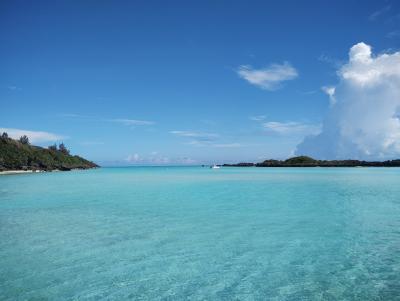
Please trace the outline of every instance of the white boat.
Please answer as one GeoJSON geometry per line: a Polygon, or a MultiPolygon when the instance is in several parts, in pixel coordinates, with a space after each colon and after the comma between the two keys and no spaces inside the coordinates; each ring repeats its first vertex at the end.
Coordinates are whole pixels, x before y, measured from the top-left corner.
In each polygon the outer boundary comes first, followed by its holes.
{"type": "Polygon", "coordinates": [[[214,164],[214,165],[209,168],[215,169],[219,169],[221,167],[219,166],[214,164]]]}

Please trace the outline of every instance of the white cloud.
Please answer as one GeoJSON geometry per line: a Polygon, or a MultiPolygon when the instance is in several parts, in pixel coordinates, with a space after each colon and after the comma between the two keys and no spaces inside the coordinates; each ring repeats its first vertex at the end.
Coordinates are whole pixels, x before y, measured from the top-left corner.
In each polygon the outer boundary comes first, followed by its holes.
{"type": "Polygon", "coordinates": [[[320,132],[320,125],[311,124],[298,122],[285,122],[269,121],[271,122],[266,122],[262,124],[265,131],[274,133],[282,135],[306,135],[315,134],[320,132]]]}
{"type": "Polygon", "coordinates": [[[334,95],[336,103],[330,110],[324,121],[322,131],[319,135],[307,137],[297,148],[297,154],[307,154],[317,158],[338,159],[386,159],[400,156],[400,52],[392,53],[386,53],[376,56],[372,55],[371,47],[364,43],[358,43],[350,49],[348,62],[338,70],[339,82],[335,88],[334,95]]]}
{"type": "Polygon", "coordinates": [[[175,131],[170,131],[170,133],[175,135],[183,137],[198,138],[215,138],[219,137],[219,135],[214,133],[201,132],[191,131],[187,131],[173,130],[175,131]]]}
{"type": "Polygon", "coordinates": [[[152,121],[141,120],[129,119],[111,119],[108,121],[119,123],[128,126],[144,126],[153,125],[156,123],[152,121]]]}
{"type": "Polygon", "coordinates": [[[58,141],[62,140],[67,138],[67,137],[59,135],[52,133],[40,131],[35,131],[19,129],[11,128],[0,128],[0,132],[7,132],[10,138],[17,139],[24,135],[28,136],[29,139],[31,143],[51,142],[58,141]]]}
{"type": "Polygon", "coordinates": [[[127,126],[148,126],[156,124],[154,123],[156,122],[145,120],[130,119],[124,118],[112,118],[114,119],[107,118],[103,118],[94,116],[77,114],[72,113],[68,113],[66,114],[62,114],[60,115],[61,117],[78,119],[90,121],[112,122],[121,124],[127,126]]]}
{"type": "Polygon", "coordinates": [[[287,62],[286,62],[282,64],[273,64],[268,67],[261,69],[253,69],[251,66],[245,65],[240,66],[237,72],[240,77],[246,80],[250,83],[263,89],[272,91],[277,89],[281,87],[282,82],[294,79],[298,77],[298,71],[287,62]]]}
{"type": "Polygon", "coordinates": [[[320,88],[322,89],[322,91],[326,93],[329,97],[330,103],[331,106],[335,105],[336,101],[335,96],[335,89],[337,89],[333,86],[324,86],[320,88]]]}
{"type": "Polygon", "coordinates": [[[393,79],[400,76],[400,70],[399,66],[400,60],[400,52],[389,54],[383,54],[376,57],[372,57],[371,47],[364,43],[359,43],[350,48],[349,58],[349,62],[340,69],[338,73],[342,80],[347,83],[359,88],[363,88],[367,89],[381,84],[385,81],[393,79]]]}

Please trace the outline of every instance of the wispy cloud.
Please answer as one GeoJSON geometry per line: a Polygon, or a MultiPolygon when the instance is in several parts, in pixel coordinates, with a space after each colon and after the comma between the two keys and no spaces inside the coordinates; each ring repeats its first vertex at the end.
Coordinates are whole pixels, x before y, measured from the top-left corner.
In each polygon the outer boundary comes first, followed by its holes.
{"type": "Polygon", "coordinates": [[[389,17],[385,20],[385,23],[390,24],[392,25],[398,23],[396,22],[400,21],[400,13],[398,13],[389,17]]]}
{"type": "Polygon", "coordinates": [[[389,38],[393,39],[396,38],[400,38],[400,30],[395,30],[393,31],[392,31],[386,34],[386,37],[389,38]]]}
{"type": "Polygon", "coordinates": [[[327,54],[322,53],[317,59],[321,62],[326,63],[331,66],[335,68],[338,68],[344,64],[344,61],[341,60],[333,57],[327,54]]]}
{"type": "Polygon", "coordinates": [[[318,134],[321,130],[321,124],[313,124],[298,122],[289,121],[291,122],[285,122],[269,121],[271,122],[266,122],[262,124],[265,131],[281,135],[303,135],[318,134]]]}
{"type": "Polygon", "coordinates": [[[247,65],[243,65],[238,68],[237,72],[239,76],[247,81],[252,84],[262,89],[272,91],[280,88],[284,81],[292,80],[298,77],[298,73],[296,69],[290,65],[287,61],[282,64],[273,64],[268,67],[261,69],[255,69],[251,66],[247,65]]]}
{"type": "Polygon", "coordinates": [[[126,157],[124,161],[130,164],[145,165],[171,165],[175,164],[182,165],[190,165],[195,164],[198,162],[197,161],[188,157],[183,157],[171,158],[158,154],[158,152],[153,152],[149,155],[143,155],[143,156],[137,153],[132,154],[126,157]]]}
{"type": "Polygon", "coordinates": [[[91,121],[110,122],[121,124],[127,126],[150,126],[155,124],[155,122],[153,121],[143,120],[124,118],[103,118],[94,116],[78,114],[70,113],[66,113],[68,114],[61,114],[60,117],[73,118],[87,120],[91,121]]]}
{"type": "Polygon", "coordinates": [[[391,10],[391,5],[387,5],[377,10],[371,14],[370,15],[368,18],[370,21],[375,21],[379,18],[386,13],[391,10]]]}
{"type": "Polygon", "coordinates": [[[189,131],[173,130],[175,131],[170,131],[170,133],[175,135],[183,137],[196,138],[215,138],[219,137],[219,135],[215,133],[201,132],[193,131],[189,131]]]}
{"type": "Polygon", "coordinates": [[[31,143],[52,142],[59,141],[65,139],[69,138],[68,137],[48,132],[40,131],[36,131],[20,129],[10,128],[0,128],[0,132],[7,132],[10,138],[19,139],[20,137],[24,135],[28,136],[29,139],[31,143]]]}
{"type": "Polygon", "coordinates": [[[192,140],[187,143],[186,144],[198,147],[202,147],[219,148],[235,148],[241,147],[245,146],[239,143],[217,143],[213,141],[205,140],[199,140],[193,139],[195,140],[192,140]]]}
{"type": "Polygon", "coordinates": [[[260,115],[256,116],[250,116],[249,119],[253,121],[262,121],[266,119],[266,116],[264,115],[260,115]]]}
{"type": "Polygon", "coordinates": [[[217,142],[221,136],[216,133],[203,132],[195,131],[186,131],[176,130],[174,131],[170,131],[170,133],[175,135],[190,139],[185,144],[198,147],[222,148],[231,148],[242,147],[243,145],[236,143],[225,143],[217,142]]]}
{"type": "Polygon", "coordinates": [[[212,147],[221,148],[235,148],[242,147],[243,145],[239,143],[223,143],[219,144],[213,144],[212,147]]]}
{"type": "Polygon", "coordinates": [[[263,135],[266,133],[282,136],[304,136],[312,134],[318,134],[321,130],[321,124],[316,124],[303,122],[291,121],[286,122],[274,121],[266,121],[265,116],[259,116],[255,118],[249,118],[252,120],[257,122],[261,128],[263,135]]]}
{"type": "Polygon", "coordinates": [[[60,117],[71,118],[78,118],[87,119],[91,119],[95,118],[95,117],[87,115],[78,114],[72,113],[64,113],[59,115],[60,117]]]}
{"type": "Polygon", "coordinates": [[[144,126],[153,125],[156,123],[152,121],[143,120],[129,119],[110,119],[107,121],[109,121],[122,124],[128,126],[144,126]]]}
{"type": "Polygon", "coordinates": [[[212,142],[208,140],[193,139],[195,140],[190,140],[190,141],[185,143],[185,144],[195,146],[207,146],[212,142]]]}

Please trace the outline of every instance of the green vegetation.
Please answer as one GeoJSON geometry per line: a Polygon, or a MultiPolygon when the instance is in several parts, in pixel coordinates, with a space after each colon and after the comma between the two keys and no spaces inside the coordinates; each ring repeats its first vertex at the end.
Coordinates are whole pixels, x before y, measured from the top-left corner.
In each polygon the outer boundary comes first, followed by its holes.
{"type": "Polygon", "coordinates": [[[0,171],[9,170],[42,170],[46,171],[57,170],[86,169],[98,167],[96,164],[78,156],[69,155],[70,152],[62,142],[58,148],[55,144],[46,148],[30,145],[28,137],[22,136],[19,140],[15,140],[8,137],[7,133],[3,133],[0,137],[0,171]]]}
{"type": "Polygon", "coordinates": [[[310,157],[306,156],[300,156],[296,157],[293,157],[288,159],[283,162],[286,164],[293,165],[297,165],[302,164],[300,165],[309,164],[316,164],[318,161],[310,157]]]}
{"type": "Polygon", "coordinates": [[[29,143],[29,138],[25,135],[24,135],[20,137],[19,141],[20,143],[28,145],[29,143]]]}
{"type": "Polygon", "coordinates": [[[400,167],[400,160],[378,161],[372,161],[346,160],[317,160],[310,157],[304,156],[299,156],[297,157],[293,157],[283,161],[279,160],[266,160],[262,162],[258,163],[248,163],[228,164],[224,164],[224,166],[245,167],[255,166],[256,167],[361,167],[400,167]]]}

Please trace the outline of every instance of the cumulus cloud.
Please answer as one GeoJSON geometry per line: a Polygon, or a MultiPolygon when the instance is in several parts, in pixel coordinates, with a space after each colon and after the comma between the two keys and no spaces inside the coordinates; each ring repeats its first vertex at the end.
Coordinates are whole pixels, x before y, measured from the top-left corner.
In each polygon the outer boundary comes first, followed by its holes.
{"type": "Polygon", "coordinates": [[[247,65],[241,65],[237,71],[238,75],[250,83],[263,89],[272,91],[280,88],[284,81],[292,80],[298,77],[298,71],[287,62],[281,64],[273,64],[268,67],[261,69],[255,69],[251,66],[247,65]]]}
{"type": "Polygon", "coordinates": [[[386,53],[374,56],[370,46],[364,43],[358,43],[350,49],[348,62],[339,69],[337,73],[339,78],[338,84],[329,96],[334,98],[336,102],[330,109],[323,123],[322,132],[317,135],[307,137],[297,148],[296,153],[309,155],[322,159],[345,159],[349,158],[370,160],[375,159],[388,159],[400,156],[400,52],[392,53],[386,53]]]}
{"type": "Polygon", "coordinates": [[[26,135],[29,139],[31,143],[52,142],[59,141],[67,138],[67,137],[59,135],[52,133],[41,131],[34,131],[21,129],[9,128],[0,128],[0,133],[5,132],[9,135],[8,136],[14,139],[19,139],[21,136],[26,135]]]}
{"type": "Polygon", "coordinates": [[[305,135],[315,134],[320,132],[320,125],[297,122],[289,121],[291,122],[285,122],[269,121],[271,122],[266,122],[262,124],[265,131],[274,133],[282,135],[300,135],[307,136],[305,135]]]}

